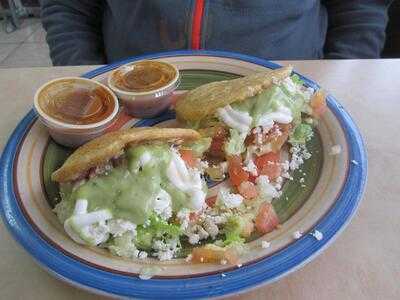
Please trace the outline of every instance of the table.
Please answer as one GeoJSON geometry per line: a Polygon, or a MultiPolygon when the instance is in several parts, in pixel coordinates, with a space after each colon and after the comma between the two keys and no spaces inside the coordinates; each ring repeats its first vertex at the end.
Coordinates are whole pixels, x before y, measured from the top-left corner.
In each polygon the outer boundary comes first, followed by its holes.
{"type": "MultiPolygon", "coordinates": [[[[357,214],[342,235],[322,254],[303,268],[276,282],[258,289],[230,298],[235,300],[244,299],[400,299],[400,182],[399,178],[400,168],[400,60],[332,60],[328,61],[290,61],[296,70],[314,79],[339,99],[346,109],[350,112],[361,131],[367,148],[369,161],[369,178],[364,197],[357,214]]],[[[70,286],[55,279],[39,267],[24,250],[22,250],[6,231],[4,224],[0,223],[0,299],[102,299],[70,286]]],[[[95,68],[94,66],[68,67],[0,69],[0,148],[2,150],[13,129],[31,107],[35,90],[42,84],[51,79],[63,76],[74,76],[95,68]]]]}

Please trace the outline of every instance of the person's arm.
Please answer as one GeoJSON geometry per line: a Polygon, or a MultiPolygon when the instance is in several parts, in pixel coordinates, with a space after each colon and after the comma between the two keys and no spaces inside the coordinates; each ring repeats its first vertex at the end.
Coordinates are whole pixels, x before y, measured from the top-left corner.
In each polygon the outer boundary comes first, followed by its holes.
{"type": "Polygon", "coordinates": [[[103,0],[70,0],[66,1],[48,0],[41,0],[41,16],[43,25],[47,33],[47,40],[50,50],[50,55],[54,65],[71,65],[94,64],[102,64],[106,62],[104,51],[102,32],[103,0]]]}
{"type": "Polygon", "coordinates": [[[327,9],[328,15],[328,28],[324,51],[324,58],[379,58],[385,40],[385,30],[387,22],[387,8],[391,1],[377,0],[328,0],[323,2],[327,9]]]}

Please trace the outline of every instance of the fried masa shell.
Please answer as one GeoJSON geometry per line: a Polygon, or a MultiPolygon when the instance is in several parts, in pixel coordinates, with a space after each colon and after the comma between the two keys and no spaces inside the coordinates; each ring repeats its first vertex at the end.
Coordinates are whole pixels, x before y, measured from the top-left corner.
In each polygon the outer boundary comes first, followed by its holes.
{"type": "Polygon", "coordinates": [[[231,80],[227,80],[209,83],[201,86],[190,91],[184,96],[177,101],[176,108],[177,118],[182,121],[191,122],[196,122],[215,113],[217,109],[238,101],[242,101],[258,94],[272,85],[273,79],[280,80],[284,79],[290,75],[292,71],[292,67],[289,66],[265,72],[252,74],[247,76],[231,80]]]}
{"type": "Polygon", "coordinates": [[[64,182],[75,180],[80,176],[90,169],[106,163],[112,158],[120,155],[126,146],[130,144],[139,144],[149,142],[159,141],[172,142],[182,140],[192,140],[200,137],[198,132],[190,129],[172,128],[145,128],[132,128],[108,133],[89,142],[78,148],[64,163],[59,169],[52,173],[51,177],[53,181],[64,182]]]}

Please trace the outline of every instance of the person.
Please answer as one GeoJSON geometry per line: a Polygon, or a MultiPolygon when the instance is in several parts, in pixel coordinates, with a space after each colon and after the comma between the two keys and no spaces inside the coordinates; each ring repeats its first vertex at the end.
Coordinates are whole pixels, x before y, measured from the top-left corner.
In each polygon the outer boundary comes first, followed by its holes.
{"type": "Polygon", "coordinates": [[[233,51],[269,59],[311,59],[334,58],[379,58],[384,43],[387,18],[387,8],[391,1],[377,0],[305,0],[301,1],[293,0],[284,1],[272,0],[149,0],[123,1],[100,0],[41,0],[43,26],[46,31],[51,57],[54,65],[73,65],[109,63],[132,56],[170,50],[187,49],[205,49],[233,51]]]}

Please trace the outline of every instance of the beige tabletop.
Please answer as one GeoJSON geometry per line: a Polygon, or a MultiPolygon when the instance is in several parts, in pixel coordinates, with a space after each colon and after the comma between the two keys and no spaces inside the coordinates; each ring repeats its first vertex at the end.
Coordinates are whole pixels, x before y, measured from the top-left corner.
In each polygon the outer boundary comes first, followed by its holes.
{"type": "MultiPolygon", "coordinates": [[[[274,283],[239,296],[233,296],[231,299],[400,299],[400,110],[400,60],[360,60],[334,61],[299,61],[291,62],[298,71],[314,79],[339,99],[352,116],[362,132],[368,152],[369,166],[368,182],[361,206],[350,224],[340,237],[321,255],[301,269],[274,283]]],[[[0,222],[0,299],[99,299],[99,297],[69,286],[55,279],[39,267],[31,258],[11,237],[0,222]]],[[[21,118],[26,114],[31,107],[34,92],[42,84],[51,79],[63,76],[77,75],[94,68],[93,66],[77,67],[13,69],[0,69],[0,150],[4,147],[8,137],[21,118]]]]}

